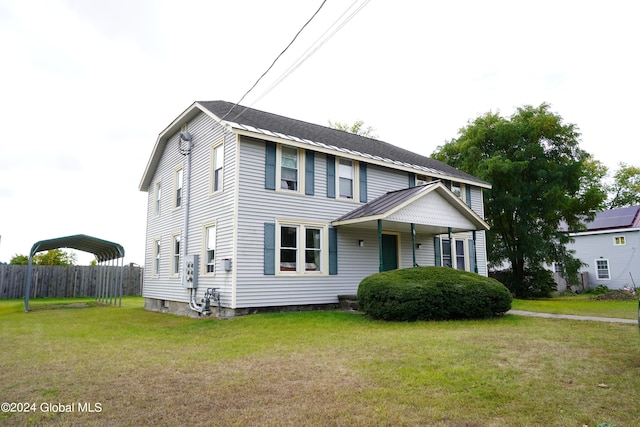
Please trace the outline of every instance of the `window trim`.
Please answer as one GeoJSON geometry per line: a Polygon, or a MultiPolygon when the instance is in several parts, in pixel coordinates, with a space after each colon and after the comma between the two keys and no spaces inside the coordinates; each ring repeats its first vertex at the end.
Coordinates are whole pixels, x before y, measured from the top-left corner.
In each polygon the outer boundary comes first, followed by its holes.
{"type": "Polygon", "coordinates": [[[596,279],[599,280],[607,280],[607,281],[611,280],[611,269],[609,261],[609,259],[599,258],[595,260],[594,264],[596,279]],[[600,277],[599,271],[602,270],[598,268],[598,262],[606,262],[606,269],[607,277],[600,277]]]}
{"type": "Polygon", "coordinates": [[[613,245],[616,246],[626,246],[626,239],[625,235],[619,235],[617,236],[613,236],[613,245]]]}
{"type": "Polygon", "coordinates": [[[283,277],[308,277],[329,276],[329,225],[326,223],[303,221],[292,219],[276,219],[275,226],[275,275],[283,277]],[[297,246],[296,267],[296,271],[281,271],[281,231],[282,227],[295,227],[297,230],[296,242],[297,246]],[[320,271],[308,271],[300,266],[306,266],[306,229],[320,229],[320,271]]]}
{"type": "Polygon", "coordinates": [[[293,194],[305,194],[305,149],[299,147],[283,144],[277,144],[276,149],[276,172],[275,183],[276,181],[275,190],[278,192],[293,194]],[[281,188],[282,184],[282,148],[284,147],[297,150],[297,189],[293,190],[281,188]]]}
{"type": "Polygon", "coordinates": [[[181,231],[179,231],[171,234],[171,245],[170,276],[175,277],[179,276],[181,271],[182,247],[181,249],[182,239],[182,235],[181,231]],[[178,250],[177,255],[175,250],[176,248],[176,237],[178,241],[178,250]]]}
{"type": "Polygon", "coordinates": [[[217,244],[217,221],[213,221],[203,224],[202,235],[202,251],[201,274],[208,276],[215,276],[217,269],[216,261],[218,253],[217,244]],[[213,259],[213,263],[211,264],[208,263],[208,235],[207,230],[213,227],[213,235],[214,239],[213,252],[214,250],[213,259]],[[213,265],[213,271],[208,271],[208,266],[213,265]]]}
{"type": "Polygon", "coordinates": [[[340,200],[359,203],[360,201],[360,184],[359,186],[360,178],[360,172],[359,161],[354,159],[343,157],[335,156],[335,199],[340,200]],[[353,192],[353,197],[351,198],[341,196],[340,191],[340,160],[350,161],[353,174],[352,182],[353,192]]]}
{"type": "Polygon", "coordinates": [[[162,249],[162,241],[159,237],[153,239],[153,248],[152,271],[152,277],[160,277],[160,272],[162,249]]]}
{"type": "MultiPolygon", "coordinates": [[[[449,268],[455,268],[453,265],[455,259],[456,265],[458,257],[457,251],[456,242],[462,242],[462,249],[464,253],[464,270],[459,271],[471,271],[471,266],[469,250],[469,245],[468,240],[471,240],[468,236],[452,234],[452,249],[451,260],[452,266],[449,268]]],[[[445,259],[444,242],[449,240],[448,234],[439,234],[440,240],[440,249],[441,265],[445,267],[445,259]]],[[[446,253],[447,257],[450,255],[446,253]]]]}
{"type": "Polygon", "coordinates": [[[184,167],[181,163],[180,165],[176,167],[174,171],[173,204],[173,209],[178,209],[182,208],[184,199],[184,167]],[[179,189],[181,194],[180,197],[180,204],[178,204],[178,191],[179,189]]]}
{"type": "Polygon", "coordinates": [[[161,214],[162,208],[161,210],[162,194],[162,181],[163,180],[159,179],[154,182],[153,189],[154,200],[153,204],[154,216],[158,218],[161,214]]]}
{"type": "Polygon", "coordinates": [[[225,156],[224,147],[225,149],[224,139],[220,139],[211,146],[210,151],[210,173],[209,194],[211,195],[219,193],[224,191],[224,184],[225,156]],[[222,164],[219,168],[221,172],[219,176],[219,188],[215,189],[216,180],[215,182],[216,174],[216,163],[217,159],[216,152],[217,149],[221,149],[222,164]]]}

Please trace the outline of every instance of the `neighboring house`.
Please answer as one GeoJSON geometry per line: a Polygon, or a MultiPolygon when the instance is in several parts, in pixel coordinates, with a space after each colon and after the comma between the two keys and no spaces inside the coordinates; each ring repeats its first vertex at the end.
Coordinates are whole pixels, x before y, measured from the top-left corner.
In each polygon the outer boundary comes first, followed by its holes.
{"type": "MultiPolygon", "coordinates": [[[[604,211],[598,213],[592,222],[587,223],[585,231],[570,234],[575,241],[567,245],[568,250],[575,251],[574,256],[587,265],[581,268],[581,279],[585,288],[592,288],[600,285],[604,285],[611,289],[621,289],[625,287],[640,287],[640,256],[638,252],[640,248],[640,206],[634,206],[604,211]]],[[[565,290],[565,282],[556,274],[556,280],[559,285],[559,291],[565,290]]],[[[558,268],[554,266],[556,272],[558,268]]]]}
{"type": "Polygon", "coordinates": [[[195,102],[159,134],[139,187],[148,193],[144,294],[146,309],[185,314],[207,311],[206,295],[219,295],[223,317],[270,309],[283,309],[335,305],[340,294],[355,294],[362,278],[380,271],[414,266],[446,265],[487,275],[483,189],[490,188],[490,184],[447,165],[381,141],[240,106],[221,101],[195,102]]]}

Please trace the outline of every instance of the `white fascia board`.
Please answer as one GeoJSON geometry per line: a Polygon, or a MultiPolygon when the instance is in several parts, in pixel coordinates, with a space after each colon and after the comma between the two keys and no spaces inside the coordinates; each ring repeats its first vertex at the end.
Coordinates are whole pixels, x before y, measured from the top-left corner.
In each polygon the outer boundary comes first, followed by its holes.
{"type": "Polygon", "coordinates": [[[573,237],[582,236],[592,235],[611,234],[618,234],[632,232],[640,232],[640,228],[631,228],[611,229],[603,230],[589,231],[573,233],[569,233],[569,236],[573,237]]]}
{"type": "Polygon", "coordinates": [[[282,134],[277,134],[269,131],[229,122],[229,126],[240,135],[288,145],[299,148],[308,149],[311,144],[314,150],[320,152],[354,160],[365,160],[369,163],[389,168],[420,174],[427,174],[435,178],[449,180],[488,189],[491,189],[491,185],[448,175],[443,172],[423,166],[415,165],[371,155],[326,144],[307,140],[282,134]]]}

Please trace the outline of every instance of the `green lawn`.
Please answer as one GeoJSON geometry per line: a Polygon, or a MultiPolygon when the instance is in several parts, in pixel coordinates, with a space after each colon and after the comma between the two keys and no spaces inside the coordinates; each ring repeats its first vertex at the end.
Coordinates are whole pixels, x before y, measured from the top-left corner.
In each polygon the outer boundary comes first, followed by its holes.
{"type": "Polygon", "coordinates": [[[254,315],[229,320],[193,319],[144,311],[141,298],[124,298],[123,307],[97,306],[90,300],[31,300],[32,312],[24,313],[21,301],[0,301],[0,395],[2,402],[30,403],[36,411],[0,413],[0,425],[140,425],[297,426],[301,425],[360,426],[594,426],[603,423],[631,426],[640,423],[640,337],[636,325],[535,318],[508,315],[497,319],[477,321],[393,323],[373,321],[360,314],[327,311],[254,315]]]}
{"type": "Polygon", "coordinates": [[[558,297],[545,299],[529,300],[513,300],[512,305],[513,309],[547,313],[579,315],[601,317],[608,317],[630,319],[637,319],[638,315],[638,300],[624,301],[603,301],[593,300],[591,295],[578,295],[580,296],[558,297]]]}

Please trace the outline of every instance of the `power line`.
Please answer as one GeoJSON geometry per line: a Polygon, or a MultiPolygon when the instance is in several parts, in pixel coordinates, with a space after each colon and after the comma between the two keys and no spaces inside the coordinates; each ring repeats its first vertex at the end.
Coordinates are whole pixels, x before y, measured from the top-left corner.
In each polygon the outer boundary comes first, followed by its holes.
{"type": "MultiPolygon", "coordinates": [[[[355,0],[327,29],[319,38],[314,41],[311,45],[301,56],[296,59],[292,65],[271,84],[267,90],[260,95],[255,101],[249,105],[253,105],[269,93],[283,81],[324,45],[328,41],[370,2],[370,0],[366,0],[331,32],[329,36],[325,37],[336,25],[354,6],[359,0],[355,0]]],[[[242,111],[235,116],[234,119],[238,117],[250,107],[245,107],[242,111]]]]}
{"type": "Polygon", "coordinates": [[[244,99],[257,85],[260,81],[273,67],[278,60],[289,48],[294,42],[307,25],[311,22],[324,6],[327,0],[323,0],[319,7],[315,12],[309,19],[300,29],[295,35],[288,45],[284,49],[274,60],[264,73],[259,77],[253,85],[242,97],[239,101],[234,104],[230,109],[220,120],[224,120],[238,104],[240,104],[244,99]]]}

